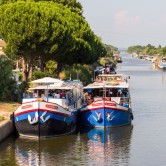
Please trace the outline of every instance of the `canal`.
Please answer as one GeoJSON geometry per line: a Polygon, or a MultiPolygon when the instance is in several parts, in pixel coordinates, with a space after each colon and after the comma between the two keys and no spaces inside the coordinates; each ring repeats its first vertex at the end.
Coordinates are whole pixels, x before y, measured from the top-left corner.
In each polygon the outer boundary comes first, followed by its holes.
{"type": "Polygon", "coordinates": [[[105,130],[100,129],[82,130],[75,134],[71,135],[65,136],[42,140],[38,140],[18,138],[13,136],[8,138],[7,140],[0,144],[0,166],[50,166],[79,165],[94,166],[98,165],[103,166],[165,166],[166,162],[166,84],[166,73],[160,70],[154,69],[153,64],[147,61],[135,58],[128,54],[122,54],[123,63],[117,65],[117,73],[122,73],[126,76],[130,76],[129,85],[130,83],[130,90],[132,102],[132,106],[134,118],[132,126],[128,126],[105,130]]]}

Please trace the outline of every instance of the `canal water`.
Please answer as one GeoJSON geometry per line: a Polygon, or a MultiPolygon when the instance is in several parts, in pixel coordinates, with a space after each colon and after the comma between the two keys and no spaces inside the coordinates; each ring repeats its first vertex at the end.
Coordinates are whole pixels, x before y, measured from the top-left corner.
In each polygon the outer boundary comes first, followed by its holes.
{"type": "Polygon", "coordinates": [[[25,139],[12,136],[2,143],[0,145],[0,166],[68,166],[77,165],[94,166],[98,165],[103,166],[165,166],[166,164],[166,89],[166,72],[160,70],[154,69],[153,64],[147,61],[135,58],[128,54],[123,54],[123,63],[117,65],[117,73],[123,73],[126,77],[130,76],[129,80],[132,103],[133,114],[134,116],[133,124],[134,125],[105,130],[100,129],[82,130],[75,134],[71,135],[65,136],[42,140],[25,139]]]}

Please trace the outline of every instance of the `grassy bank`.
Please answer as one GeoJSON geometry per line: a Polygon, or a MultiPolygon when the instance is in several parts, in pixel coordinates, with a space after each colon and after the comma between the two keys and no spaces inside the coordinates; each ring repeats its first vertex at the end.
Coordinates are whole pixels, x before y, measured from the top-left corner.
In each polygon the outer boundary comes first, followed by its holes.
{"type": "Polygon", "coordinates": [[[11,112],[14,112],[17,106],[21,104],[17,103],[11,102],[0,102],[0,122],[5,121],[3,120],[8,120],[9,119],[11,114],[13,113],[11,112]]]}

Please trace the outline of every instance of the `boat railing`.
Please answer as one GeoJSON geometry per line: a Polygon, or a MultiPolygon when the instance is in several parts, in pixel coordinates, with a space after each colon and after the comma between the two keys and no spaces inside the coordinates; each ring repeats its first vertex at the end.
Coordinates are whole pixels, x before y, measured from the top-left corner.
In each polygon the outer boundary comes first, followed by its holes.
{"type": "Polygon", "coordinates": [[[95,97],[94,96],[93,101],[99,101],[104,99],[108,101],[113,101],[117,103],[118,104],[122,101],[124,102],[122,103],[127,103],[128,105],[129,101],[129,97],[104,97],[106,98],[100,97],[95,97]]]}

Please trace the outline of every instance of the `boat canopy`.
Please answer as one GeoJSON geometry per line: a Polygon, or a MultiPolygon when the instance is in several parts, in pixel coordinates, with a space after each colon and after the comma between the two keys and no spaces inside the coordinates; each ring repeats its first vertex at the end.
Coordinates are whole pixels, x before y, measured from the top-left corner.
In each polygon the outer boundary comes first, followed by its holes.
{"type": "Polygon", "coordinates": [[[97,82],[90,84],[87,86],[83,88],[86,89],[92,89],[107,88],[129,88],[129,84],[125,82],[107,82],[103,83],[105,82],[99,83],[95,83],[97,82]]]}
{"type": "Polygon", "coordinates": [[[59,79],[49,77],[45,77],[43,78],[31,81],[30,83],[43,84],[41,83],[45,84],[50,84],[57,83],[61,83],[65,82],[59,79]]]}
{"type": "Polygon", "coordinates": [[[74,88],[70,86],[52,86],[48,85],[50,86],[44,85],[40,85],[42,86],[38,86],[33,88],[28,88],[32,90],[38,90],[43,89],[47,90],[45,89],[51,90],[58,89],[65,90],[69,90],[74,88]]]}

